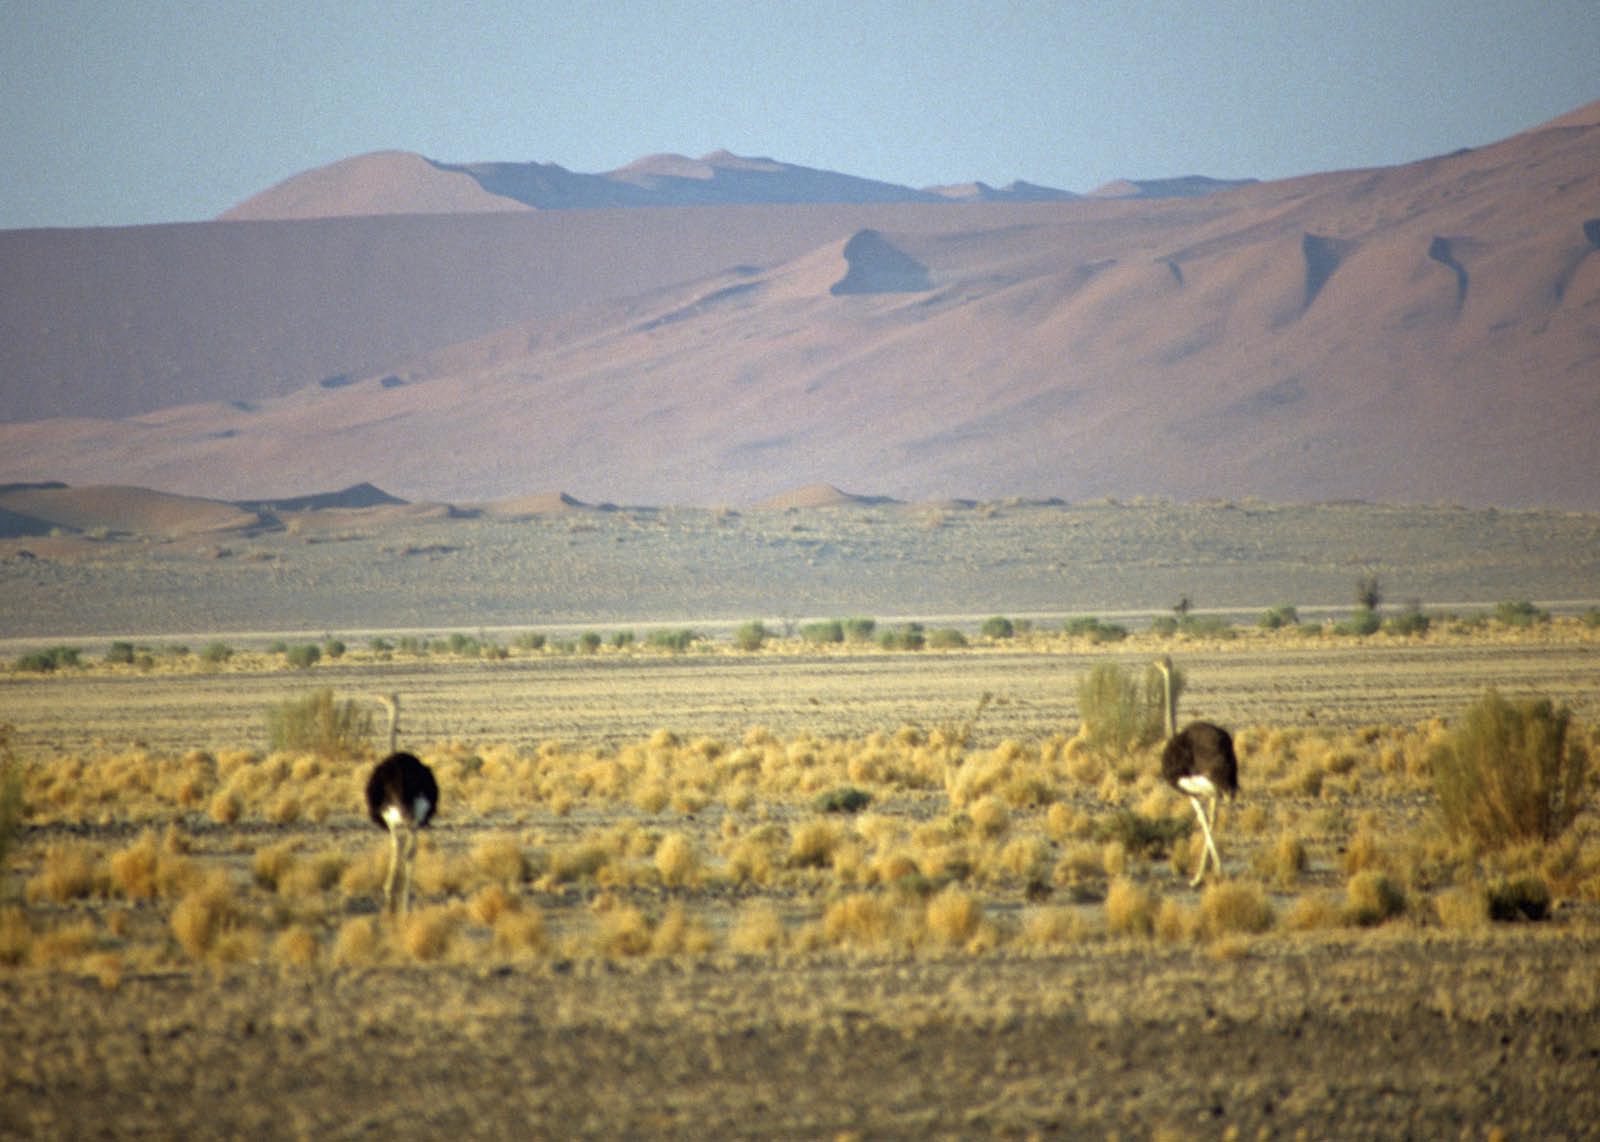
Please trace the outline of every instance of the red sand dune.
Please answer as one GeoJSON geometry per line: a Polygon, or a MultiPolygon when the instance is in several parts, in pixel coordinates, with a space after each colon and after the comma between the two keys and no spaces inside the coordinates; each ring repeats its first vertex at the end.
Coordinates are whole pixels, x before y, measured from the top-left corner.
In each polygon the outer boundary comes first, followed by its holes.
{"type": "MultiPolygon", "coordinates": [[[[561,487],[590,502],[748,504],[821,482],[916,501],[954,497],[1153,495],[1600,506],[1600,103],[1495,145],[1393,167],[1254,184],[1199,198],[560,211],[207,224],[122,231],[0,233],[0,277],[10,302],[1,316],[0,479],[125,483],[231,498],[297,494],[369,480],[408,499],[483,503],[561,487]]],[[[641,165],[639,179],[699,177],[660,161],[641,165]]]]}

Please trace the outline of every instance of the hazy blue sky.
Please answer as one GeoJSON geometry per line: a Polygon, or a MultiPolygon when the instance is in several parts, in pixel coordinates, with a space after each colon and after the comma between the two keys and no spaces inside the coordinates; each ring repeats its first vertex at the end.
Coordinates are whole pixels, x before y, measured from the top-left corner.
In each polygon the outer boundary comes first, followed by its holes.
{"type": "Polygon", "coordinates": [[[912,185],[1020,178],[1082,192],[1116,177],[1260,176],[1393,163],[1491,141],[1600,97],[1600,0],[1142,0],[952,3],[939,0],[568,2],[393,0],[0,0],[0,228],[122,224],[205,219],[286,176],[356,153],[397,147],[446,161],[541,160],[581,171],[607,171],[653,151],[702,154],[720,148],[912,185]]]}

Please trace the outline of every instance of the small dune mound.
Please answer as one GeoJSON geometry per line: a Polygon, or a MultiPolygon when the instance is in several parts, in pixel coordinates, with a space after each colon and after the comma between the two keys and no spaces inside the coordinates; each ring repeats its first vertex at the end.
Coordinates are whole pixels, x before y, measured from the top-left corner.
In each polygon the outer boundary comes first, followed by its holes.
{"type": "Polygon", "coordinates": [[[143,488],[111,485],[76,487],[60,485],[19,485],[0,491],[0,510],[68,532],[102,531],[175,537],[259,527],[264,521],[258,511],[219,501],[165,493],[143,488]]]}
{"type": "Polygon", "coordinates": [[[482,513],[491,518],[509,520],[521,520],[573,514],[593,510],[593,506],[577,499],[566,492],[549,492],[529,495],[491,502],[480,506],[482,513]]]}
{"type": "Polygon", "coordinates": [[[241,502],[240,506],[251,510],[288,513],[334,509],[361,509],[379,506],[399,506],[408,502],[385,492],[371,483],[363,482],[338,491],[277,499],[241,502]]]}
{"type": "Polygon", "coordinates": [[[862,495],[848,493],[830,484],[816,483],[776,495],[752,505],[755,510],[777,510],[886,505],[899,502],[890,497],[862,495]]]}
{"type": "Polygon", "coordinates": [[[877,230],[865,229],[856,233],[844,243],[842,254],[847,267],[845,275],[830,287],[830,293],[837,296],[842,295],[925,291],[933,287],[925,265],[894,245],[877,230]]]}

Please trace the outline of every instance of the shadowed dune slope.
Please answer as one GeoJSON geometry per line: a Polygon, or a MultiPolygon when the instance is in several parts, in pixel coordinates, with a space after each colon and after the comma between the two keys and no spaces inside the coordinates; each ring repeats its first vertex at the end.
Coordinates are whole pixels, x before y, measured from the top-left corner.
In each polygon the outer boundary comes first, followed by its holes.
{"type": "MultiPolygon", "coordinates": [[[[0,338],[14,377],[39,376],[47,362],[73,360],[34,387],[9,382],[0,434],[0,479],[130,483],[213,496],[288,496],[369,479],[405,498],[487,503],[558,487],[587,502],[741,504],[824,483],[914,501],[953,497],[1160,495],[1600,507],[1600,113],[1591,107],[1494,145],[1399,166],[1246,185],[1207,197],[992,204],[711,207],[217,224],[136,232],[0,234],[0,267],[26,247],[54,302],[4,307],[19,344],[0,338]],[[55,258],[73,245],[118,284],[87,281],[55,258]],[[173,288],[169,299],[135,288],[135,264],[173,288]],[[52,349],[30,321],[76,332],[52,349]]],[[[696,177],[660,159],[647,177],[696,177]]]]}

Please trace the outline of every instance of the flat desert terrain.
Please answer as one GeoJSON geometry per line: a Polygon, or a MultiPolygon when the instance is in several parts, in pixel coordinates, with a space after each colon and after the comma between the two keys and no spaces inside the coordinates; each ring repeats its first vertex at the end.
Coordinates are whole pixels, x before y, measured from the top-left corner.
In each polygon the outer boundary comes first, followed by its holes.
{"type": "Polygon", "coordinates": [[[8,656],[0,677],[0,1021],[0,1134],[19,1137],[215,1136],[302,1137],[1580,1137],[1600,1115],[1600,823],[1591,768],[1572,825],[1549,840],[1475,847],[1444,824],[1434,772],[1466,709],[1490,689],[1569,708],[1571,747],[1600,753],[1600,635],[1588,610],[1587,517],[1330,508],[1339,526],[1277,531],[1289,509],[1101,507],[699,513],[685,520],[623,510],[527,521],[437,520],[398,532],[354,516],[256,537],[150,541],[118,536],[17,538],[6,563],[8,656]],[[1179,715],[1227,724],[1239,747],[1241,796],[1218,812],[1223,875],[1189,887],[1202,842],[1188,803],[1158,780],[1158,743],[1097,744],[1079,687],[1100,667],[1138,681],[1163,653],[1185,674],[1179,715]],[[375,694],[400,694],[399,742],[434,768],[441,811],[422,837],[409,916],[383,912],[388,840],[366,820],[361,786],[387,739],[375,694]],[[1393,597],[1420,596],[1426,631],[1340,634],[1356,575],[1374,570],[1393,597]],[[880,634],[910,619],[964,636],[916,651],[806,635],[828,615],[875,615],[880,634]],[[322,696],[346,719],[332,740],[282,740],[282,724],[322,696]],[[731,628],[762,615],[772,634],[759,649],[737,649],[731,628]],[[1186,592],[1205,614],[1172,630],[1158,622],[1186,592]],[[1261,630],[1261,607],[1298,603],[1301,623],[1261,630]],[[1501,600],[1568,602],[1523,624],[1501,600]],[[22,661],[50,645],[78,649],[49,670],[22,661]],[[982,634],[984,616],[1019,615],[1010,634],[982,634]],[[693,628],[705,636],[673,647],[651,635],[693,628]],[[322,648],[313,664],[289,665],[298,645],[322,648]],[[1067,633],[1062,615],[1101,617],[1067,633]]]}

